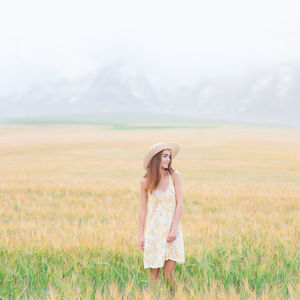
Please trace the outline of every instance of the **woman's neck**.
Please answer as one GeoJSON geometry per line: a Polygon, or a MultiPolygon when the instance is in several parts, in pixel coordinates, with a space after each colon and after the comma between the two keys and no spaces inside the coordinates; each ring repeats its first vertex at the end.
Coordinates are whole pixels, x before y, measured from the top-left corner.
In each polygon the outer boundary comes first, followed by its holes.
{"type": "Polygon", "coordinates": [[[162,168],[160,172],[161,176],[163,177],[168,175],[168,169],[166,169],[162,168]]]}

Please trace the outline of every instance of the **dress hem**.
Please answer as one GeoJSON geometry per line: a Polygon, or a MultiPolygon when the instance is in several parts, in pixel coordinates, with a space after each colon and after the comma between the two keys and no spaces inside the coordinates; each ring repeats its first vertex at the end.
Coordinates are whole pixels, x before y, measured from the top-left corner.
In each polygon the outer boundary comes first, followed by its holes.
{"type": "MultiPolygon", "coordinates": [[[[184,264],[185,262],[186,261],[182,261],[178,260],[168,257],[164,260],[166,261],[170,259],[171,260],[176,261],[177,264],[184,264]]],[[[145,266],[144,264],[144,269],[149,268],[160,268],[164,266],[164,262],[163,265],[157,266],[145,266]]]]}

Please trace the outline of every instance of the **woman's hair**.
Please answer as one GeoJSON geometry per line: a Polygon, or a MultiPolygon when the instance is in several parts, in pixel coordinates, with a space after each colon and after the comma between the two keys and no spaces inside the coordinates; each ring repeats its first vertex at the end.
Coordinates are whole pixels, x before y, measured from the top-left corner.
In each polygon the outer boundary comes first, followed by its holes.
{"type": "MultiPolygon", "coordinates": [[[[162,154],[165,149],[164,149],[153,156],[149,164],[145,175],[143,176],[147,179],[146,182],[146,190],[150,192],[151,194],[155,190],[159,183],[161,178],[160,169],[161,160],[162,154]]],[[[169,174],[173,174],[174,170],[172,167],[172,155],[171,153],[171,158],[167,170],[169,174]]]]}

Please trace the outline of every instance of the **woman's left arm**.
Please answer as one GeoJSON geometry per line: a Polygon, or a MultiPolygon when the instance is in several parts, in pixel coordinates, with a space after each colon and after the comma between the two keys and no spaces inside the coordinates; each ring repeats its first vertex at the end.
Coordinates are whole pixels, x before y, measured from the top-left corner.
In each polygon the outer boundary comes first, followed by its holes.
{"type": "Polygon", "coordinates": [[[183,207],[184,209],[183,198],[182,187],[181,180],[181,176],[179,172],[179,171],[176,170],[174,173],[174,177],[176,202],[176,206],[174,215],[172,225],[170,232],[170,236],[172,236],[172,235],[176,237],[176,234],[179,222],[182,215],[183,207]]]}

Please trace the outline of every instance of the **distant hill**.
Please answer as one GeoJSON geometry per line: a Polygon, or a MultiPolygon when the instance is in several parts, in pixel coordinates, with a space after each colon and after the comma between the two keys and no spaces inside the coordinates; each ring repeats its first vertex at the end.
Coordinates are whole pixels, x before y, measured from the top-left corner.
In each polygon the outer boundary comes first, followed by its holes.
{"type": "Polygon", "coordinates": [[[272,70],[252,69],[243,75],[232,77],[201,77],[196,85],[192,87],[181,87],[172,92],[167,92],[161,87],[154,87],[146,77],[131,67],[121,63],[108,64],[100,69],[78,79],[60,81],[34,85],[24,93],[15,92],[0,99],[0,116],[2,120],[21,118],[49,117],[53,120],[67,119],[79,122],[85,120],[89,121],[103,119],[105,113],[111,117],[120,120],[129,116],[139,119],[138,115],[143,115],[142,121],[148,121],[156,115],[163,117],[164,114],[176,120],[180,117],[185,120],[219,120],[227,121],[300,126],[300,67],[282,66],[272,70]]]}

